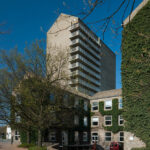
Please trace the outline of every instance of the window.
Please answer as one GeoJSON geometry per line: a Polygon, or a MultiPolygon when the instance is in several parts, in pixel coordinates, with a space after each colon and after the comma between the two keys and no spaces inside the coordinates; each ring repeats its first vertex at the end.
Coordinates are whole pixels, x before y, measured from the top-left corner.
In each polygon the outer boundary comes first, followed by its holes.
{"type": "Polygon", "coordinates": [[[111,110],[112,108],[112,100],[109,100],[105,101],[105,108],[103,109],[107,110],[111,110]]]}
{"type": "Polygon", "coordinates": [[[64,96],[63,102],[64,100],[64,105],[68,105],[68,100],[69,96],[70,95],[66,94],[64,96]]]}
{"type": "Polygon", "coordinates": [[[105,120],[105,126],[111,126],[112,124],[112,116],[104,116],[105,120]]]}
{"type": "Polygon", "coordinates": [[[121,97],[118,101],[118,108],[121,109],[123,108],[123,104],[122,99],[121,97]]]}
{"type": "Polygon", "coordinates": [[[15,113],[16,114],[16,118],[15,119],[16,123],[20,123],[21,121],[21,117],[19,116],[15,113]]]}
{"type": "Polygon", "coordinates": [[[111,141],[111,132],[105,132],[105,141],[111,141]]]}
{"type": "Polygon", "coordinates": [[[84,101],[84,110],[87,111],[88,109],[88,102],[86,101],[84,101]]]}
{"type": "Polygon", "coordinates": [[[77,131],[75,131],[75,142],[78,142],[79,140],[79,132],[77,131]]]}
{"type": "Polygon", "coordinates": [[[93,102],[92,105],[92,111],[98,110],[98,102],[93,102]]]}
{"type": "Polygon", "coordinates": [[[54,132],[50,132],[49,135],[49,140],[52,141],[56,141],[56,133],[54,132]]]}
{"type": "Polygon", "coordinates": [[[79,125],[79,118],[76,114],[74,117],[74,123],[75,125],[79,125]]]}
{"type": "Polygon", "coordinates": [[[122,142],[124,141],[124,132],[120,132],[119,135],[119,141],[122,142]]]}
{"type": "Polygon", "coordinates": [[[84,117],[84,126],[87,126],[88,124],[87,119],[88,121],[87,117],[84,117]]]}
{"type": "Polygon", "coordinates": [[[99,122],[99,118],[97,117],[93,117],[92,120],[92,125],[94,126],[98,126],[99,122]]]}
{"type": "Polygon", "coordinates": [[[119,115],[119,119],[118,119],[119,121],[119,125],[123,125],[124,124],[124,120],[122,116],[123,115],[119,115]]]}
{"type": "Polygon", "coordinates": [[[93,132],[92,135],[92,143],[96,143],[94,142],[98,143],[98,133],[97,132],[93,132]]]}
{"type": "Polygon", "coordinates": [[[88,141],[88,133],[87,132],[83,132],[83,141],[86,142],[88,141]]]}
{"type": "Polygon", "coordinates": [[[79,100],[76,96],[74,103],[74,107],[78,107],[79,105],[79,100]]]}
{"type": "Polygon", "coordinates": [[[51,93],[49,97],[51,102],[54,102],[54,94],[51,93]]]}

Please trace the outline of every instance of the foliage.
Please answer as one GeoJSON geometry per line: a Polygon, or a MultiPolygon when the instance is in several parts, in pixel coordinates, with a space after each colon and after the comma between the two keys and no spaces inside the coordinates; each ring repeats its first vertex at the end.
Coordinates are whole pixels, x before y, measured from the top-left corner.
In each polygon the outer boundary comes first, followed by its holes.
{"type": "Polygon", "coordinates": [[[41,147],[36,146],[32,147],[28,147],[30,148],[27,150],[47,150],[47,148],[45,147],[41,147]]]}
{"type": "Polygon", "coordinates": [[[27,148],[35,146],[34,144],[29,144],[26,143],[18,145],[18,147],[27,148]]]}
{"type": "Polygon", "coordinates": [[[113,131],[111,132],[116,133],[123,130],[123,126],[119,126],[118,123],[118,116],[122,114],[122,110],[120,109],[118,109],[118,99],[113,99],[112,102],[112,110],[109,110],[105,111],[104,108],[104,102],[99,102],[99,109],[100,113],[104,116],[105,115],[111,115],[112,117],[112,126],[104,127],[106,129],[104,130],[113,131]]]}
{"type": "Polygon", "coordinates": [[[69,119],[72,113],[68,113],[69,108],[63,104],[64,91],[67,85],[68,77],[64,69],[68,61],[67,54],[64,54],[63,50],[59,50],[58,53],[54,56],[51,54],[46,54],[44,49],[41,47],[41,42],[37,42],[33,43],[30,47],[26,47],[24,53],[19,53],[17,49],[11,50],[8,52],[4,51],[0,51],[0,104],[0,120],[6,120],[14,129],[22,130],[26,132],[32,130],[36,130],[38,133],[38,145],[41,145],[42,132],[47,128],[51,126],[57,126],[62,127],[66,121],[64,118],[69,119]],[[55,104],[50,100],[50,94],[58,95],[54,97],[56,97],[55,104]],[[68,114],[68,118],[64,116],[68,114]],[[59,90],[63,87],[63,90],[59,90]]]}
{"type": "Polygon", "coordinates": [[[28,141],[27,140],[27,131],[23,130],[21,130],[19,131],[20,135],[21,143],[24,144],[28,144],[30,145],[30,144],[31,144],[35,144],[37,141],[37,131],[35,130],[30,130],[29,133],[29,142],[31,143],[29,144],[28,141]]]}
{"type": "Polygon", "coordinates": [[[150,149],[150,114],[150,26],[149,28],[150,22],[150,0],[143,9],[141,9],[131,22],[126,26],[125,27],[123,31],[122,48],[122,64],[121,68],[122,72],[122,86],[123,86],[122,90],[123,94],[124,110],[124,119],[126,120],[125,127],[126,130],[132,132],[144,142],[145,142],[148,148],[150,149]]]}
{"type": "Polygon", "coordinates": [[[149,148],[134,148],[131,150],[149,150],[149,148]]]}

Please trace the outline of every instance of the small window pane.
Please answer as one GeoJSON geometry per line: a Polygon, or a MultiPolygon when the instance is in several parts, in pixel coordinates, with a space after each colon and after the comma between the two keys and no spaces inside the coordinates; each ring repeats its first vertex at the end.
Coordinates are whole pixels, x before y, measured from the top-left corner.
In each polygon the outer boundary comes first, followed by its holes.
{"type": "Polygon", "coordinates": [[[92,109],[93,111],[98,110],[98,102],[93,102],[92,105],[92,109]]]}
{"type": "Polygon", "coordinates": [[[124,124],[124,120],[121,114],[119,117],[119,125],[123,125],[124,124]]]}
{"type": "Polygon", "coordinates": [[[105,101],[105,109],[109,110],[110,109],[112,108],[112,100],[108,100],[110,101],[105,101]]]}
{"type": "Polygon", "coordinates": [[[88,105],[87,101],[84,101],[84,110],[87,111],[88,109],[88,105]]]}
{"type": "Polygon", "coordinates": [[[105,116],[105,125],[111,125],[112,123],[112,116],[105,116]]]}
{"type": "Polygon", "coordinates": [[[105,135],[105,141],[111,141],[111,132],[106,132],[105,135]]]}
{"type": "Polygon", "coordinates": [[[124,108],[123,107],[123,104],[122,99],[123,98],[119,99],[119,104],[118,102],[119,108],[120,109],[124,108]]]}
{"type": "Polygon", "coordinates": [[[98,133],[94,132],[93,134],[92,132],[92,143],[96,143],[94,142],[98,143],[98,133]]]}
{"type": "Polygon", "coordinates": [[[120,142],[123,142],[124,140],[124,132],[120,132],[119,138],[120,142]]]}
{"type": "Polygon", "coordinates": [[[76,114],[74,117],[74,123],[75,125],[79,125],[79,118],[76,114]]]}
{"type": "Polygon", "coordinates": [[[93,117],[92,120],[92,125],[98,125],[99,119],[98,117],[93,117]]]}
{"type": "Polygon", "coordinates": [[[87,126],[88,125],[87,121],[87,117],[84,117],[84,126],[87,126]]]}
{"type": "Polygon", "coordinates": [[[83,132],[83,140],[84,142],[88,141],[88,133],[87,132],[83,132]]]}
{"type": "Polygon", "coordinates": [[[50,97],[50,101],[54,101],[54,94],[51,93],[49,99],[50,97]]]}

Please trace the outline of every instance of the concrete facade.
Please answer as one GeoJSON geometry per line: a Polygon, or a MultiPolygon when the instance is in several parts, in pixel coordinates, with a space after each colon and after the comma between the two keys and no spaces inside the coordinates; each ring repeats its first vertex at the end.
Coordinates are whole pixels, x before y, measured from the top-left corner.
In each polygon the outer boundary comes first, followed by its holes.
{"type": "MultiPolygon", "coordinates": [[[[116,89],[118,90],[111,90],[100,92],[96,94],[92,97],[91,98],[91,111],[95,114],[91,117],[91,144],[95,142],[96,141],[98,145],[102,146],[105,150],[109,150],[110,144],[112,142],[119,142],[123,143],[124,147],[124,150],[131,150],[132,148],[136,148],[145,147],[145,144],[138,138],[133,134],[129,132],[123,131],[121,131],[115,134],[110,131],[108,131],[104,129],[105,123],[105,116],[102,116],[100,112],[99,111],[99,102],[103,101],[104,103],[104,110],[106,111],[108,110],[105,110],[106,101],[113,101],[113,99],[118,99],[118,108],[119,106],[119,100],[122,99],[122,93],[121,89],[116,89]],[[94,118],[97,117],[98,119],[98,123],[97,125],[93,125],[92,117],[93,118],[94,118]],[[95,110],[93,110],[93,105],[96,101],[98,105],[97,104],[98,108],[95,110]],[[107,133],[112,135],[107,138],[111,138],[109,140],[107,139],[106,141],[106,135],[107,133]],[[93,135],[97,133],[98,138],[94,138],[93,135]]],[[[120,108],[118,109],[122,109],[124,108],[120,108]]],[[[118,123],[120,126],[119,122],[118,120],[118,123]]],[[[111,125],[108,126],[112,126],[112,123],[111,125]]],[[[122,106],[121,104],[120,106],[122,106]]],[[[112,105],[111,107],[113,107],[112,105]]],[[[112,121],[112,118],[111,119],[112,121]]]]}
{"type": "Polygon", "coordinates": [[[116,55],[111,51],[110,50],[101,40],[101,45],[102,49],[101,47],[102,52],[101,63],[101,86],[102,84],[101,88],[101,91],[104,91],[114,89],[116,88],[116,55]]]}
{"type": "Polygon", "coordinates": [[[115,87],[116,58],[114,53],[92,32],[78,17],[73,16],[64,14],[60,14],[60,15],[54,23],[47,33],[47,54],[55,55],[59,52],[62,51],[64,55],[68,56],[68,62],[64,71],[67,73],[70,79],[70,83],[69,81],[70,86],[79,91],[88,95],[92,95],[99,91],[112,89],[116,88],[115,87]]]}

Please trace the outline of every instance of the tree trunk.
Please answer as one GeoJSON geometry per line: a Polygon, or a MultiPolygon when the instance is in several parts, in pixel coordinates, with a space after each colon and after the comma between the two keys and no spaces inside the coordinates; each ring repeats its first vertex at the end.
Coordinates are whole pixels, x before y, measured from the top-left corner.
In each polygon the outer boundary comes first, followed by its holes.
{"type": "Polygon", "coordinates": [[[30,141],[30,133],[31,132],[27,131],[27,142],[29,145],[30,141]]]}
{"type": "Polygon", "coordinates": [[[40,129],[38,131],[38,146],[41,147],[42,145],[42,133],[40,129]]]}

